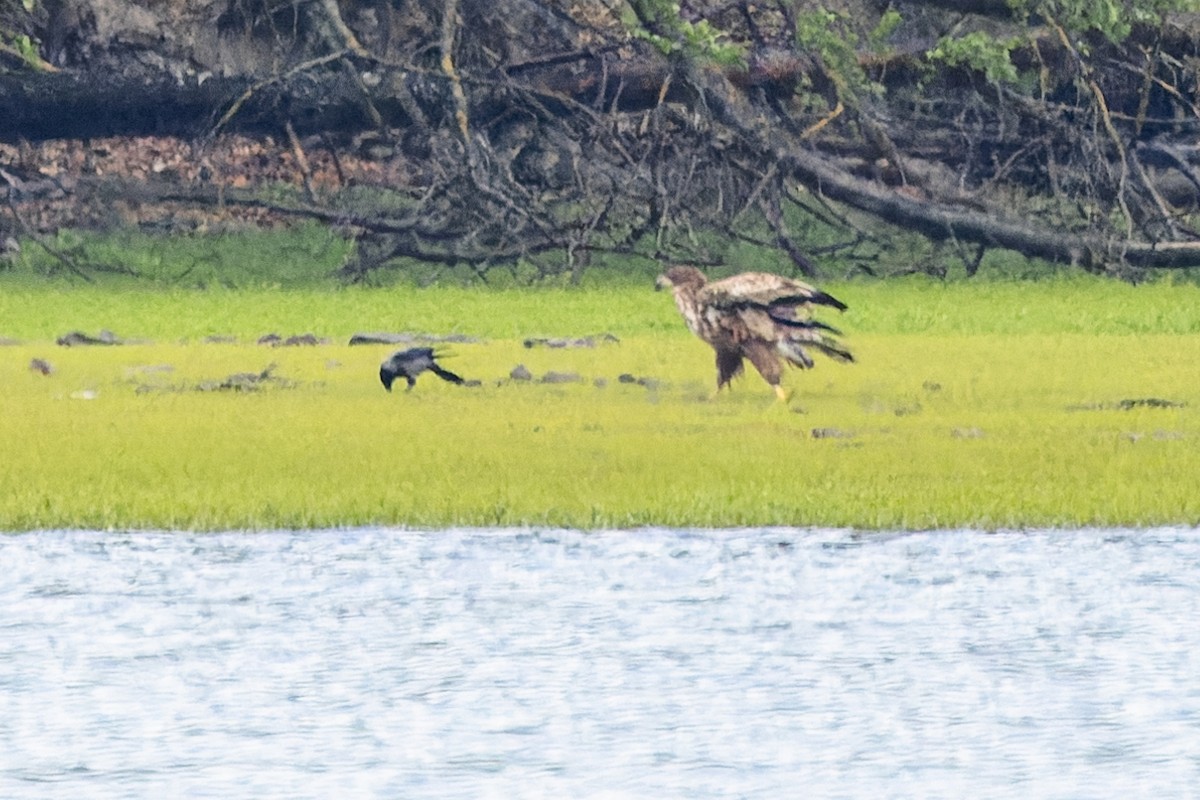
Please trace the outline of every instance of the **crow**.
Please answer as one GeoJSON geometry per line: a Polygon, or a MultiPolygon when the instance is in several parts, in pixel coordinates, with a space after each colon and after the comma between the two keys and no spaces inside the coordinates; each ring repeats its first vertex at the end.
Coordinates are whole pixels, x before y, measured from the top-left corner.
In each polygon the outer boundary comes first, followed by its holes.
{"type": "Polygon", "coordinates": [[[428,370],[444,380],[456,384],[463,384],[464,380],[459,376],[441,367],[436,363],[434,350],[430,347],[417,347],[396,352],[380,365],[380,380],[390,393],[393,381],[403,376],[407,383],[407,390],[411,390],[415,384],[418,375],[428,370]]]}

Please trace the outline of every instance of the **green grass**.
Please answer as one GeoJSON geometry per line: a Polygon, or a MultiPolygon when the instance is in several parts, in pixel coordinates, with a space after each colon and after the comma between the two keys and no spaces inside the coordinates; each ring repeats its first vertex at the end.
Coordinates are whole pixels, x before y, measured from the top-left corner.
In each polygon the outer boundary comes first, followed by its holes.
{"type": "Polygon", "coordinates": [[[1200,522],[1200,416],[1200,290],[1193,286],[1138,286],[1081,279],[1023,283],[943,284],[921,280],[830,285],[852,310],[837,319],[860,362],[787,374],[794,400],[784,407],[753,373],[713,400],[712,351],[685,331],[668,296],[645,287],[514,290],[455,288],[183,290],[11,285],[0,296],[0,335],[21,342],[0,348],[0,529],[79,528],[248,529],[366,525],[504,525],[631,526],[820,525],[891,528],[1192,524],[1200,522]],[[376,373],[390,346],[347,347],[350,333],[375,330],[470,333],[482,342],[449,345],[448,365],[483,386],[462,389],[424,375],[413,392],[384,393],[376,373]],[[272,364],[285,383],[252,393],[197,391],[196,385],[272,364]],[[69,330],[102,329],[143,343],[107,348],[60,348],[53,339],[69,330]],[[621,343],[566,350],[523,348],[525,336],[577,336],[613,332],[621,343]],[[550,370],[578,372],[583,383],[558,385],[511,383],[506,375],[519,362],[538,376],[550,370]],[[317,334],[333,342],[312,348],[267,348],[253,342],[266,332],[317,334]],[[1121,409],[1120,400],[1161,398],[1181,405],[1121,409]],[[57,370],[49,378],[28,370],[30,358],[46,358],[57,370]],[[618,382],[622,372],[656,380],[655,388],[618,382]],[[234,336],[236,343],[204,344],[209,335],[234,336]]]}

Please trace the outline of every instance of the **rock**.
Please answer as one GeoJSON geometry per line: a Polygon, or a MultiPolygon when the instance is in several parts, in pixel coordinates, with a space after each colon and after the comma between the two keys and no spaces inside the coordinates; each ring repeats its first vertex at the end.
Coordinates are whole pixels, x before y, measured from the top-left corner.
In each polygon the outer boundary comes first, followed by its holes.
{"type": "Polygon", "coordinates": [[[582,382],[582,377],[577,373],[570,373],[553,371],[549,371],[543,375],[540,382],[546,384],[556,384],[575,383],[582,382]]]}
{"type": "Polygon", "coordinates": [[[38,373],[42,375],[48,376],[54,373],[54,370],[51,364],[46,360],[39,358],[33,358],[29,363],[29,367],[30,371],[38,373]]]}
{"type": "Polygon", "coordinates": [[[531,381],[533,377],[531,372],[522,364],[519,364],[511,370],[509,376],[512,381],[531,381]]]}
{"type": "Polygon", "coordinates": [[[309,333],[289,336],[285,338],[276,333],[270,333],[260,337],[256,344],[275,347],[288,346],[314,346],[320,344],[328,343],[329,340],[318,338],[315,334],[309,333]]]}
{"type": "Polygon", "coordinates": [[[232,374],[219,381],[206,381],[195,386],[196,391],[228,391],[249,392],[258,391],[269,383],[288,388],[296,385],[273,375],[273,371],[277,368],[277,364],[271,362],[263,371],[256,373],[245,372],[232,374]]]}
{"type": "Polygon", "coordinates": [[[600,335],[575,338],[554,338],[534,337],[525,339],[523,344],[528,349],[543,346],[555,349],[568,348],[593,348],[599,343],[619,343],[619,338],[609,332],[600,335]]]}
{"type": "Polygon", "coordinates": [[[1129,410],[1137,408],[1181,408],[1186,406],[1186,403],[1151,397],[1149,398],[1124,399],[1117,402],[1115,407],[1122,410],[1129,410]]]}
{"type": "Polygon", "coordinates": [[[352,345],[428,343],[478,343],[480,339],[463,334],[437,334],[405,332],[401,333],[355,333],[347,344],[352,345]]]}
{"type": "Polygon", "coordinates": [[[119,345],[123,342],[110,331],[106,330],[101,330],[98,335],[94,336],[78,331],[72,331],[59,337],[56,341],[58,345],[66,347],[92,345],[119,345]]]}
{"type": "Polygon", "coordinates": [[[306,333],[306,334],[290,336],[281,343],[280,346],[315,346],[328,340],[320,340],[313,333],[306,333]]]}
{"type": "Polygon", "coordinates": [[[635,376],[629,373],[622,373],[618,378],[618,383],[639,385],[649,389],[656,389],[660,388],[662,384],[660,380],[652,377],[641,377],[635,376]]]}
{"type": "Polygon", "coordinates": [[[1119,410],[1126,411],[1135,409],[1146,408],[1162,409],[1167,408],[1184,408],[1187,404],[1181,401],[1176,401],[1153,397],[1125,399],[1114,402],[1097,402],[1073,405],[1066,408],[1070,411],[1105,410],[1119,410]]]}

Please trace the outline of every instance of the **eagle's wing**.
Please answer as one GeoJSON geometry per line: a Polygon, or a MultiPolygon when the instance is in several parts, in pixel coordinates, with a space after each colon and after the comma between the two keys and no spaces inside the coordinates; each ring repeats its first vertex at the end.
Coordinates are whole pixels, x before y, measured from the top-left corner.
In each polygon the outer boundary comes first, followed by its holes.
{"type": "Polygon", "coordinates": [[[798,367],[809,368],[814,365],[805,348],[815,348],[838,360],[852,361],[853,357],[838,341],[826,335],[841,333],[835,328],[811,318],[813,306],[821,304],[844,310],[845,304],[806,283],[767,273],[745,273],[707,284],[696,294],[712,327],[724,331],[727,338],[739,344],[743,349],[755,342],[771,342],[786,359],[798,367]]]}
{"type": "Polygon", "coordinates": [[[771,311],[799,306],[826,305],[842,310],[846,310],[846,305],[830,295],[806,283],[768,273],[748,272],[706,284],[697,295],[702,303],[718,309],[729,310],[752,307],[771,311]]]}

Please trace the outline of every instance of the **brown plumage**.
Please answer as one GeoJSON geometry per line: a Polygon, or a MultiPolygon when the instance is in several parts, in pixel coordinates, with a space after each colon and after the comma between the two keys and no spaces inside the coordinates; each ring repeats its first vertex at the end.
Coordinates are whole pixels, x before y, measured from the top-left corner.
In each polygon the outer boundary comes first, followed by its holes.
{"type": "Polygon", "coordinates": [[[768,273],[744,273],[710,283],[700,270],[687,266],[671,266],[657,281],[658,288],[671,288],[677,305],[689,329],[716,350],[717,381],[718,391],[743,371],[743,360],[747,358],[782,401],[788,397],[780,385],[783,361],[807,369],[815,365],[808,350],[818,350],[839,361],[852,362],[854,357],[832,336],[841,333],[834,328],[811,318],[812,308],[821,304],[845,311],[845,304],[808,284],[768,273]]]}

